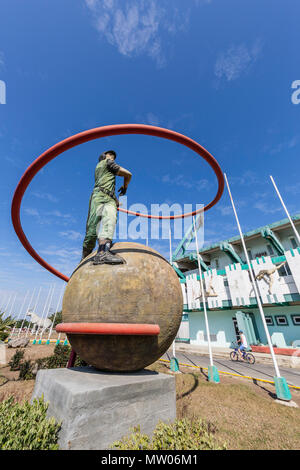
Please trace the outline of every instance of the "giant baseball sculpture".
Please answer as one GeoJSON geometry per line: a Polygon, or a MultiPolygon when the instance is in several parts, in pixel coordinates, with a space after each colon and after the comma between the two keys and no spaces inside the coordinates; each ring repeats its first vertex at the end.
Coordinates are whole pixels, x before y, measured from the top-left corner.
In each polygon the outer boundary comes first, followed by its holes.
{"type": "MultiPolygon", "coordinates": [[[[113,251],[122,255],[126,263],[117,266],[107,265],[94,266],[91,261],[95,253],[90,255],[80,263],[73,273],[70,279],[50,265],[34,250],[23,232],[20,220],[20,209],[22,198],[29,184],[38,171],[50,161],[72,147],[97,138],[123,134],[142,134],[165,138],[187,146],[207,161],[214,171],[218,180],[218,189],[215,198],[202,209],[190,213],[167,217],[172,219],[195,215],[202,210],[206,211],[218,202],[223,192],[224,186],[223,173],[214,157],[198,143],[183,135],[173,131],[153,126],[134,124],[124,124],[96,128],[75,135],[53,146],[36,159],[25,172],[17,187],[13,198],[11,211],[14,228],[22,244],[34,259],[45,268],[68,283],[64,294],[62,313],[64,323],[57,326],[57,331],[62,331],[66,333],[74,351],[89,364],[101,370],[114,371],[135,371],[143,368],[152,363],[164,354],[174,340],[181,321],[183,300],[180,284],[176,274],[169,262],[156,251],[139,243],[123,242],[114,244],[113,251]]],[[[166,217],[141,214],[119,208],[120,210],[136,216],[161,219],[166,217]]]]}

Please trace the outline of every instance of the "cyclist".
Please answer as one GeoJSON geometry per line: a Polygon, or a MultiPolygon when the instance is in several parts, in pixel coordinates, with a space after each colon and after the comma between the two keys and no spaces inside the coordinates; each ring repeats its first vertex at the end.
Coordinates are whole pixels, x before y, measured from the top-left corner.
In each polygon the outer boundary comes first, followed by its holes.
{"type": "Polygon", "coordinates": [[[241,360],[243,360],[244,362],[243,353],[246,349],[248,346],[248,344],[245,336],[242,330],[239,331],[240,339],[240,345],[238,349],[238,352],[240,356],[241,360]]]}

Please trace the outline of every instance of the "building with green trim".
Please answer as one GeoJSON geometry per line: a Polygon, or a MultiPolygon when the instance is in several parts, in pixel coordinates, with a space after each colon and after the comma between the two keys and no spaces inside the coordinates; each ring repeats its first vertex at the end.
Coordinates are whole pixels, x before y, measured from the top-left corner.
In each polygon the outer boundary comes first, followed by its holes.
{"type": "MultiPolygon", "coordinates": [[[[289,348],[300,347],[300,247],[287,218],[244,234],[247,250],[255,276],[271,338],[274,345],[281,348],[289,348]]],[[[258,345],[267,343],[249,274],[249,266],[246,264],[240,237],[234,237],[200,249],[202,275],[205,287],[208,316],[212,346],[222,348],[231,346],[239,337],[238,331],[242,330],[245,334],[249,344],[258,345]]],[[[180,279],[184,299],[182,323],[177,336],[177,340],[205,347],[207,343],[196,252],[185,251],[183,244],[181,251],[177,251],[173,257],[173,265],[180,279]]],[[[300,231],[300,213],[292,217],[298,232],[300,231]]]]}

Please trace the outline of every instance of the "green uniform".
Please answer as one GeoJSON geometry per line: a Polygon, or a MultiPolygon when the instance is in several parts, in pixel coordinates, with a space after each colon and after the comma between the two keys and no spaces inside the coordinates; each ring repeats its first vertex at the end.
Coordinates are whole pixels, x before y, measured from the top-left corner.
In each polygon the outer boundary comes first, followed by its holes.
{"type": "Polygon", "coordinates": [[[108,239],[112,241],[117,220],[117,206],[116,202],[113,198],[101,190],[100,187],[114,194],[115,190],[115,176],[120,168],[113,160],[106,159],[100,161],[97,165],[95,171],[95,185],[89,203],[89,210],[86,227],[86,234],[83,244],[83,248],[91,251],[94,247],[97,239],[108,239]],[[102,222],[100,231],[99,232],[100,224],[102,222]]]}

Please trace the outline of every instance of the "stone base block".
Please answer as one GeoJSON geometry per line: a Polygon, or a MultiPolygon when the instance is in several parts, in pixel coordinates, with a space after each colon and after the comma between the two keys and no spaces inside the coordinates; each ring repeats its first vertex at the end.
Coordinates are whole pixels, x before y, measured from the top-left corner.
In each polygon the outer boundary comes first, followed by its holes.
{"type": "Polygon", "coordinates": [[[159,420],[166,422],[176,419],[176,404],[175,377],[146,370],[130,373],[114,373],[102,372],[90,367],[78,367],[69,369],[60,369],[40,370],[37,375],[32,399],[44,396],[44,401],[49,402],[48,417],[54,416],[57,421],[63,422],[59,437],[59,445],[61,449],[72,449],[99,450],[108,449],[113,442],[122,438],[134,426],[140,425],[141,431],[148,434],[152,433],[159,420]]]}

